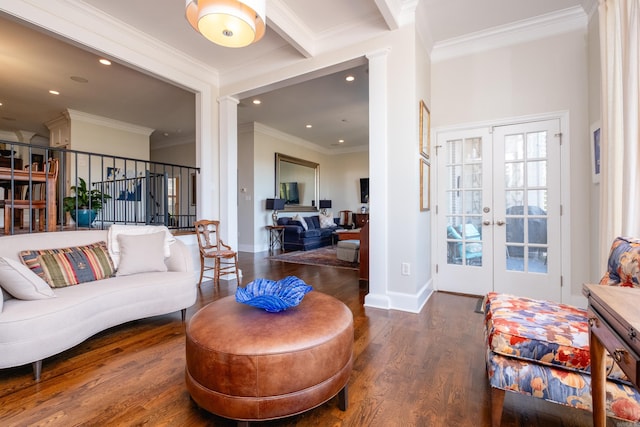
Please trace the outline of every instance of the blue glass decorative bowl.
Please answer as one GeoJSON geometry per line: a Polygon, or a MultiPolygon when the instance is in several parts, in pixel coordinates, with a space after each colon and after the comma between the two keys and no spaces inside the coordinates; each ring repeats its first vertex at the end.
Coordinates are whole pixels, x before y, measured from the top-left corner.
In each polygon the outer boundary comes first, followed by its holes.
{"type": "Polygon", "coordinates": [[[235,297],[237,302],[261,308],[269,312],[279,312],[298,305],[302,300],[305,294],[312,290],[313,288],[300,279],[294,276],[289,276],[278,281],[259,278],[249,283],[243,288],[237,288],[235,297]]]}

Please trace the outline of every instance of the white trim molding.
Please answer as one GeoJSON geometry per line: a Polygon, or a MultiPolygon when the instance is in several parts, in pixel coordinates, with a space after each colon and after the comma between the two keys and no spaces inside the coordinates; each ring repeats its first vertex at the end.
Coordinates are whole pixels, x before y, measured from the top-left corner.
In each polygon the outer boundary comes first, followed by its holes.
{"type": "Polygon", "coordinates": [[[432,63],[503,47],[511,46],[530,41],[537,40],[564,33],[581,30],[586,31],[588,22],[587,15],[581,5],[532,18],[519,21],[505,25],[495,27],[435,43],[431,55],[432,63]]]}

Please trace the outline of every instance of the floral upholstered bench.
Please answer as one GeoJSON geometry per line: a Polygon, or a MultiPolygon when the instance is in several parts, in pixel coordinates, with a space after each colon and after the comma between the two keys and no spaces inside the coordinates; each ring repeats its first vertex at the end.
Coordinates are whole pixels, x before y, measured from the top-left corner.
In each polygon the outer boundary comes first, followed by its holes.
{"type": "MultiPolygon", "coordinates": [[[[492,426],[500,426],[505,390],[537,397],[553,402],[591,411],[589,335],[586,310],[558,303],[489,292],[485,302],[485,335],[487,346],[486,358],[488,375],[491,388],[492,414],[492,426]]],[[[640,239],[617,238],[612,246],[608,262],[608,270],[601,281],[601,285],[640,287],[640,239]]],[[[608,376],[606,386],[607,415],[613,417],[635,422],[640,421],[640,394],[627,380],[625,375],[611,357],[607,355],[608,376]]]]}

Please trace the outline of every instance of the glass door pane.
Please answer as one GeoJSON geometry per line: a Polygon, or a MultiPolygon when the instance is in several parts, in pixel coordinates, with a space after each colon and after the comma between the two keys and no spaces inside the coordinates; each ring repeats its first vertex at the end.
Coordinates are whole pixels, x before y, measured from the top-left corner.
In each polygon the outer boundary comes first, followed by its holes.
{"type": "Polygon", "coordinates": [[[445,146],[447,162],[445,166],[446,174],[446,209],[447,263],[452,264],[474,266],[482,266],[483,261],[482,217],[483,211],[483,167],[482,138],[478,137],[447,140],[445,146]]]}
{"type": "Polygon", "coordinates": [[[504,185],[505,191],[506,245],[505,257],[507,270],[527,272],[547,273],[547,159],[547,131],[505,135],[504,155],[505,167],[504,185]]]}

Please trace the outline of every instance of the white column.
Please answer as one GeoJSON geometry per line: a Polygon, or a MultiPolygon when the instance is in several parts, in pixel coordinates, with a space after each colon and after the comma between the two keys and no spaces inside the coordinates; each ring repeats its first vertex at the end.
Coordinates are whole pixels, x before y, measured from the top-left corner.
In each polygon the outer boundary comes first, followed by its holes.
{"type": "Polygon", "coordinates": [[[219,114],[220,168],[220,208],[221,234],[223,241],[237,251],[238,247],[238,226],[237,222],[238,218],[237,205],[237,166],[238,162],[237,117],[237,107],[239,100],[232,97],[226,96],[218,99],[220,110],[219,114]]]}
{"type": "Polygon", "coordinates": [[[370,222],[369,229],[370,242],[369,255],[369,293],[365,297],[365,306],[390,309],[390,302],[387,294],[389,277],[388,270],[388,185],[387,149],[388,143],[388,120],[387,116],[388,92],[388,77],[387,66],[389,49],[385,49],[367,55],[369,63],[369,174],[370,178],[369,191],[370,222]]]}

